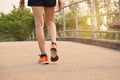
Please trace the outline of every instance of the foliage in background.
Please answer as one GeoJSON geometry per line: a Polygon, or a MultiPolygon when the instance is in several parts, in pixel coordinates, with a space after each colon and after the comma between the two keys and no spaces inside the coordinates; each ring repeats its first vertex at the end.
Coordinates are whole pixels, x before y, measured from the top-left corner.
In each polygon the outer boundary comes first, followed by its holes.
{"type": "Polygon", "coordinates": [[[33,16],[30,11],[31,10],[27,9],[22,10],[18,8],[17,8],[14,6],[12,11],[9,13],[8,14],[0,13],[0,41],[21,41],[26,40],[26,39],[31,33],[34,29],[34,23],[33,16]]]}
{"type": "MultiPolygon", "coordinates": [[[[79,30],[99,30],[99,29],[102,23],[103,24],[108,28],[108,30],[114,31],[118,30],[119,31],[120,29],[113,29],[109,28],[109,24],[118,18],[119,14],[116,14],[117,13],[115,12],[119,12],[119,5],[117,0],[94,0],[94,1],[95,3],[95,14],[93,14],[93,4],[92,2],[93,0],[87,0],[87,1],[80,3],[76,5],[78,19],[78,26],[79,30]],[[96,17],[96,26],[93,25],[94,21],[96,17]],[[94,18],[90,16],[95,16],[94,18]],[[112,13],[116,13],[114,14],[112,13]],[[96,14],[98,15],[95,15],[96,14]]],[[[27,39],[30,34],[31,36],[31,34],[34,29],[34,23],[33,14],[29,11],[31,10],[27,9],[22,10],[14,6],[13,10],[9,13],[8,14],[0,13],[0,41],[22,41],[27,39]]],[[[63,31],[63,17],[61,13],[57,13],[55,18],[56,22],[57,31],[63,31]]],[[[75,10],[75,6],[71,6],[71,7],[65,9],[65,18],[71,18],[75,17],[76,12],[75,10]]],[[[66,30],[76,30],[76,26],[75,19],[72,19],[64,22],[66,22],[66,30]]],[[[93,35],[93,33],[81,32],[79,33],[79,37],[92,37],[93,35]]],[[[111,34],[108,34],[104,35],[104,38],[115,39],[115,35],[111,34]]],[[[64,1],[69,1],[65,4],[72,4],[78,1],[79,0],[66,0],[64,1]]],[[[73,32],[67,32],[67,36],[74,36],[77,35],[73,32]]],[[[45,25],[44,29],[45,35],[46,37],[48,35],[47,31],[47,27],[45,25]]],[[[97,34],[96,33],[97,37],[101,37],[99,36],[101,35],[97,34]]],[[[120,39],[120,34],[119,37],[120,39]]]]}

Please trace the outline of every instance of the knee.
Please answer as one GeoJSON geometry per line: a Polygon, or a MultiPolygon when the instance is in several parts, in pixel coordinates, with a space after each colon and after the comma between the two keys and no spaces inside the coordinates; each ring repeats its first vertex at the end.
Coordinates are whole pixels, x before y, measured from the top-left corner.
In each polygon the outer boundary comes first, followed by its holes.
{"type": "Polygon", "coordinates": [[[41,22],[36,22],[35,25],[37,27],[44,27],[44,21],[39,21],[41,22]]]}
{"type": "Polygon", "coordinates": [[[54,24],[54,21],[46,21],[46,25],[49,26],[54,24]]]}

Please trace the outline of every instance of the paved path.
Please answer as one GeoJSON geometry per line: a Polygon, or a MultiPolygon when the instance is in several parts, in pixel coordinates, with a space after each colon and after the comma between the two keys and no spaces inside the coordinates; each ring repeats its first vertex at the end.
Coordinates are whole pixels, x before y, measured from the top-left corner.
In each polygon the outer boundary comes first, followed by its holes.
{"type": "MultiPolygon", "coordinates": [[[[39,50],[38,47],[37,42],[1,42],[0,45],[0,80],[120,80],[120,51],[113,50],[106,48],[99,47],[95,46],[77,43],[71,42],[58,42],[59,47],[59,51],[60,59],[57,63],[50,63],[49,65],[45,65],[37,64],[37,60],[38,58],[37,54],[39,54],[39,50]]],[[[46,46],[47,49],[46,50],[49,55],[50,55],[49,50],[49,46],[46,46]]],[[[51,42],[46,42],[46,45],[49,45],[50,43],[51,42]]]]}

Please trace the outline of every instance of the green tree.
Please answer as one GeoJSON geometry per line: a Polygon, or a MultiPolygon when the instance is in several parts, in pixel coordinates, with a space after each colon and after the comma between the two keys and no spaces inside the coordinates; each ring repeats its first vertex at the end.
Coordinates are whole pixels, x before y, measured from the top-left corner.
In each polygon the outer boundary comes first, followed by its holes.
{"type": "Polygon", "coordinates": [[[17,8],[14,6],[12,11],[9,13],[8,14],[0,13],[0,41],[14,41],[12,40],[17,41],[19,41],[26,40],[26,39],[34,29],[34,21],[33,16],[30,11],[31,10],[27,9],[22,10],[18,8],[17,8]]]}

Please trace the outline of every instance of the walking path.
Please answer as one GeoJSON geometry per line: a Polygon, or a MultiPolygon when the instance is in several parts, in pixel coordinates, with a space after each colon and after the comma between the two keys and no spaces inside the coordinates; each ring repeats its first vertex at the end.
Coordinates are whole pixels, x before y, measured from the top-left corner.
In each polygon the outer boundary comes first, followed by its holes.
{"type": "MultiPolygon", "coordinates": [[[[37,62],[39,51],[38,47],[37,42],[0,42],[0,80],[120,80],[120,51],[110,49],[96,46],[89,45],[78,43],[63,41],[65,42],[58,42],[59,52],[60,60],[56,63],[52,63],[51,61],[49,65],[42,65],[37,63],[37,62]]],[[[46,51],[49,55],[50,56],[49,50],[49,46],[50,42],[46,42],[46,51]]]]}

